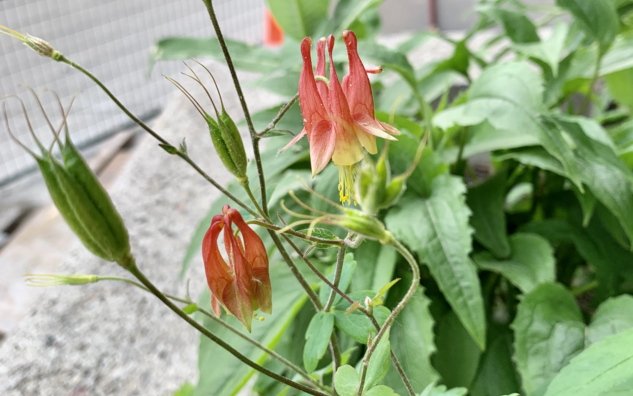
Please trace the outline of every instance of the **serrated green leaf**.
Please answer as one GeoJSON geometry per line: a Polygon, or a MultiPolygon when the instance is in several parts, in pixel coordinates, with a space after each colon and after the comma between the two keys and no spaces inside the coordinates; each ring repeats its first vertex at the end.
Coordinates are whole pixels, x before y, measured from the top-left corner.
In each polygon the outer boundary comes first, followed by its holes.
{"type": "Polygon", "coordinates": [[[594,314],[587,330],[587,343],[592,344],[596,343],[607,337],[629,329],[633,328],[633,297],[629,295],[623,295],[614,298],[608,299],[600,305],[594,314]]]}
{"type": "Polygon", "coordinates": [[[506,171],[501,171],[481,184],[470,188],[467,193],[467,203],[473,214],[470,219],[470,223],[474,230],[474,238],[485,247],[489,249],[496,257],[508,257],[510,254],[510,247],[507,235],[505,214],[503,208],[505,196],[506,171]]]}
{"type": "MultiPolygon", "coordinates": [[[[311,236],[313,237],[330,240],[339,240],[332,232],[327,229],[321,228],[311,228],[311,236]]],[[[316,243],[313,245],[317,248],[321,249],[334,248],[338,246],[325,243],[316,243]]],[[[310,230],[308,227],[307,229],[297,230],[307,235],[310,230]]]]}
{"type": "Polygon", "coordinates": [[[303,355],[304,366],[308,373],[312,373],[316,368],[318,363],[325,353],[327,349],[334,326],[334,317],[331,313],[323,312],[318,312],[312,319],[305,336],[306,340],[303,355]]]}
{"type": "Polygon", "coordinates": [[[573,16],[575,20],[591,38],[597,41],[604,49],[613,43],[618,33],[619,27],[619,20],[613,4],[608,0],[556,0],[556,5],[569,11],[573,16]]]}
{"type": "Polygon", "coordinates": [[[630,393],[633,382],[633,328],[619,334],[606,338],[600,342],[593,344],[589,348],[572,359],[568,366],[564,368],[553,380],[547,389],[545,396],[588,396],[613,395],[618,394],[623,395],[630,393]]]}
{"type": "Polygon", "coordinates": [[[485,349],[485,331],[486,325],[481,290],[475,267],[468,257],[471,249],[471,230],[468,224],[470,213],[464,198],[465,187],[462,180],[448,175],[440,175],[433,180],[431,196],[427,199],[404,197],[398,205],[389,211],[386,218],[387,227],[398,239],[406,244],[417,253],[421,263],[427,264],[444,295],[481,349],[485,349]]]}
{"type": "Polygon", "coordinates": [[[473,126],[487,121],[493,128],[503,132],[515,130],[526,136],[525,139],[536,141],[552,155],[558,159],[564,167],[571,181],[582,189],[575,158],[572,149],[564,139],[560,131],[545,120],[540,115],[543,109],[543,83],[541,77],[534,73],[526,63],[502,63],[487,68],[473,84],[469,91],[468,103],[451,108],[437,114],[434,118],[434,124],[438,127],[447,129],[455,125],[466,126],[473,126]]]}
{"type": "MultiPolygon", "coordinates": [[[[372,323],[366,315],[358,311],[354,311],[348,315],[345,310],[341,310],[338,306],[334,312],[335,320],[335,325],[338,328],[357,342],[363,344],[367,343],[369,335],[375,336],[377,333],[372,323]]],[[[382,324],[390,314],[390,310],[383,306],[379,306],[374,308],[373,314],[379,324],[382,324]]],[[[347,303],[347,307],[349,307],[349,303],[347,303]]]]}
{"type": "Polygon", "coordinates": [[[508,260],[497,260],[488,253],[484,252],[475,255],[473,259],[479,268],[490,271],[498,272],[515,285],[524,293],[528,293],[534,289],[538,284],[545,283],[554,282],[556,273],[554,251],[552,247],[546,239],[536,234],[516,233],[510,237],[510,243],[512,254],[508,260]]]}
{"type": "Polygon", "coordinates": [[[461,388],[455,388],[448,390],[446,386],[444,385],[435,386],[433,382],[422,392],[420,396],[464,396],[468,393],[468,389],[460,387],[461,388]]]}
{"type": "Polygon", "coordinates": [[[559,284],[548,283],[540,285],[524,297],[519,306],[516,318],[512,324],[512,328],[515,332],[515,352],[514,359],[522,379],[522,385],[528,396],[538,394],[544,390],[563,367],[567,365],[572,358],[583,350],[585,342],[585,327],[581,313],[574,298],[569,291],[559,284]]]}
{"type": "Polygon", "coordinates": [[[379,385],[374,387],[367,391],[363,393],[363,396],[399,396],[398,394],[394,392],[394,390],[388,387],[383,385],[379,385]]]}

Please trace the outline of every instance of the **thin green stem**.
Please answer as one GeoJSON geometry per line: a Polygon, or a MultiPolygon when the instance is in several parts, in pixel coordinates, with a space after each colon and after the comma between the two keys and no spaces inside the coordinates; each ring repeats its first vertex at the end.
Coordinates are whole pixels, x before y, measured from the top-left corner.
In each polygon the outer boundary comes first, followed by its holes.
{"type": "MultiPolygon", "coordinates": [[[[318,387],[325,391],[331,391],[328,388],[320,384],[312,378],[307,373],[297,366],[273,350],[253,339],[210,312],[198,306],[196,310],[203,314],[241,338],[267,353],[269,355],[278,360],[289,368],[303,377],[314,386],[318,387]]],[[[111,276],[98,276],[97,281],[107,280],[120,281],[133,285],[147,292],[151,292],[148,288],[141,284],[128,278],[111,276]]],[[[192,304],[192,301],[165,293],[163,295],[172,300],[186,304],[192,304]]]]}
{"type": "Polygon", "coordinates": [[[575,296],[579,296],[587,292],[595,289],[599,286],[599,282],[595,280],[586,284],[573,288],[572,287],[571,293],[575,296]]]}
{"type": "MultiPolygon", "coordinates": [[[[335,269],[335,273],[333,285],[338,288],[342,272],[345,254],[345,246],[341,246],[338,251],[337,260],[335,269]]],[[[330,292],[327,302],[324,308],[324,311],[329,312],[333,305],[336,293],[333,288],[330,292]]]]}
{"type": "Polygon", "coordinates": [[[261,215],[266,217],[267,216],[257,201],[257,200],[253,194],[249,184],[247,180],[244,184],[240,183],[255,206],[257,210],[261,215]]]}
{"type": "Polygon", "coordinates": [[[261,137],[266,133],[271,130],[275,128],[276,124],[281,120],[286,113],[294,104],[299,98],[299,94],[297,93],[290,101],[281,108],[278,114],[265,129],[258,134],[259,137],[261,137]]]}
{"type": "MultiPolygon", "coordinates": [[[[157,140],[163,144],[171,146],[171,144],[127,109],[116,97],[99,79],[86,69],[62,55],[60,56],[59,61],[63,62],[78,70],[84,74],[100,87],[113,102],[133,121],[157,140]]],[[[185,153],[178,151],[177,155],[191,166],[202,176],[221,192],[226,196],[255,216],[258,214],[251,208],[231,193],[224,188],[206,173],[185,153]]]]}
{"type": "MultiPolygon", "coordinates": [[[[296,231],[293,229],[289,229],[280,235],[284,236],[289,234],[308,241],[323,244],[327,244],[335,246],[343,246],[344,242],[339,239],[332,240],[315,237],[296,231]]],[[[247,221],[248,224],[258,225],[271,230],[277,231],[283,228],[270,223],[265,220],[256,219],[247,221]]]]}
{"type": "Polygon", "coordinates": [[[410,266],[413,274],[411,285],[409,289],[403,298],[394,309],[385,322],[372,342],[371,346],[367,350],[361,366],[361,375],[358,396],[362,395],[365,380],[370,359],[377,346],[395,318],[406,305],[412,297],[418,287],[420,280],[420,273],[418,265],[414,257],[400,242],[393,238],[390,244],[406,259],[410,266]]]}
{"type": "Polygon", "coordinates": [[[166,296],[159,291],[145,276],[138,268],[133,259],[124,266],[153,294],[175,313],[189,324],[211,340],[219,345],[245,364],[254,369],[276,380],[303,392],[316,396],[328,396],[327,394],[291,380],[265,368],[249,359],[213,333],[200,324],[183,311],[177,306],[166,296]]]}
{"type": "Polygon", "coordinates": [[[255,130],[247,104],[233,63],[216,16],[213,6],[213,0],[202,0],[206,7],[228,67],[237,93],[240,101],[248,128],[250,133],[259,180],[261,196],[261,203],[263,211],[267,216],[268,213],[266,191],[266,183],[260,155],[258,134],[255,130]]]}

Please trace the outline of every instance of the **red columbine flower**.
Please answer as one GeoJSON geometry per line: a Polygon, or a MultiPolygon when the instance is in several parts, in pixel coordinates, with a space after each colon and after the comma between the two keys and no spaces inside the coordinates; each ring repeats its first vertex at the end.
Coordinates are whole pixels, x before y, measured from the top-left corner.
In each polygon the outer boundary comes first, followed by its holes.
{"type": "Polygon", "coordinates": [[[313,71],[310,51],[312,42],[311,38],[307,37],[301,42],[301,51],[303,58],[303,67],[299,83],[299,95],[304,124],[304,130],[287,145],[282,151],[294,144],[306,134],[310,144],[310,154],[313,177],[324,169],[331,159],[339,168],[339,184],[340,200],[349,204],[354,197],[353,187],[355,174],[354,166],[363,159],[363,147],[371,154],[377,154],[375,136],[395,141],[392,135],[400,135],[398,130],[375,119],[373,98],[370,83],[366,73],[380,73],[381,69],[366,70],[357,52],[356,38],[353,32],[345,31],[343,35],[348,49],[350,72],[343,80],[343,87],[340,83],[332,59],[334,38],[331,34],[327,40],[330,63],[330,76],[328,84],[325,74],[326,66],[325,52],[326,38],[321,38],[317,44],[317,57],[316,78],[313,71]]]}
{"type": "Polygon", "coordinates": [[[245,325],[250,333],[253,312],[259,308],[263,313],[272,314],[272,294],[268,268],[268,259],[265,247],[259,236],[247,225],[238,211],[226,205],[222,209],[223,214],[214,216],[212,223],[203,240],[202,250],[207,280],[211,293],[212,309],[217,316],[221,315],[220,304],[245,325]],[[229,264],[223,259],[218,246],[218,237],[224,229],[224,245],[229,264]],[[232,227],[233,222],[243,237],[235,236],[232,227]]]}

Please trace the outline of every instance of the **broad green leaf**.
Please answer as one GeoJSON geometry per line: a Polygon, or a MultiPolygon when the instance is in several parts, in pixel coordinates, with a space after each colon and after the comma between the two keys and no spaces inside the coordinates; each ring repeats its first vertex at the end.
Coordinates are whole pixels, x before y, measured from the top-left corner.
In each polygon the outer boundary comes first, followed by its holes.
{"type": "MultiPolygon", "coordinates": [[[[159,40],[151,49],[150,54],[149,66],[150,72],[155,62],[163,60],[180,60],[185,61],[194,58],[208,57],[224,62],[224,57],[218,41],[215,37],[207,38],[177,37],[171,37],[159,40]]],[[[225,38],[234,66],[239,69],[258,72],[273,72],[277,70],[282,60],[277,54],[265,48],[225,38]]]]}
{"type": "Polygon", "coordinates": [[[503,131],[515,130],[539,142],[545,149],[562,163],[572,182],[580,187],[581,183],[579,179],[576,163],[572,150],[559,131],[541,118],[539,114],[543,109],[543,90],[541,78],[533,72],[526,63],[502,63],[488,68],[483,72],[479,79],[474,82],[469,92],[468,102],[462,105],[451,108],[437,114],[434,118],[435,126],[446,129],[454,125],[467,126],[477,125],[487,121],[493,128],[503,131]]]}
{"type": "Polygon", "coordinates": [[[334,382],[337,393],[341,396],[357,396],[357,394],[360,382],[360,377],[358,373],[352,366],[344,365],[339,367],[335,374],[334,378],[334,382]]]}
{"type": "Polygon", "coordinates": [[[414,71],[406,56],[402,53],[384,46],[372,41],[366,41],[358,43],[358,51],[364,61],[371,62],[381,65],[385,70],[392,70],[400,74],[405,81],[410,84],[410,86],[415,87],[416,83],[414,71]]]}
{"type": "Polygon", "coordinates": [[[191,383],[187,381],[172,395],[175,396],[193,396],[194,394],[195,388],[191,383]]]}
{"type": "Polygon", "coordinates": [[[464,396],[468,393],[468,389],[464,388],[455,388],[448,390],[445,385],[434,386],[436,385],[433,383],[426,387],[424,391],[422,392],[420,396],[464,396]]]}
{"type": "Polygon", "coordinates": [[[595,210],[597,201],[595,196],[591,191],[587,189],[583,192],[579,192],[581,191],[574,185],[572,187],[574,194],[578,200],[581,206],[583,213],[583,227],[588,225],[595,210]]]}
{"type": "Polygon", "coordinates": [[[363,396],[399,396],[398,394],[394,392],[395,391],[388,387],[383,385],[379,385],[372,388],[370,390],[363,393],[363,396]]]}
{"type": "MultiPolygon", "coordinates": [[[[623,383],[627,385],[629,394],[633,383],[633,328],[623,332],[605,339],[592,345],[573,359],[553,380],[547,389],[545,396],[586,396],[615,395],[615,390],[624,391],[623,383]]],[[[628,393],[617,393],[623,395],[628,393]]]]}
{"type": "Polygon", "coordinates": [[[471,250],[471,230],[468,224],[470,212],[464,200],[465,187],[461,179],[442,174],[433,180],[431,194],[428,199],[404,197],[399,205],[390,210],[386,218],[387,227],[398,239],[406,244],[417,253],[421,263],[427,264],[444,295],[468,331],[481,349],[485,349],[485,318],[480,286],[475,267],[468,257],[471,250]]]}
{"type": "Polygon", "coordinates": [[[575,20],[591,38],[595,40],[605,49],[612,44],[618,34],[619,26],[619,19],[612,3],[608,0],[556,0],[556,5],[567,10],[573,15],[575,20]]]}
{"type": "Polygon", "coordinates": [[[582,125],[572,119],[560,119],[556,121],[572,138],[577,146],[578,165],[581,172],[582,181],[588,185],[591,191],[599,201],[603,203],[619,221],[630,241],[633,241],[633,174],[619,158],[612,148],[588,136],[582,125]]]}
{"type": "MultiPolygon", "coordinates": [[[[344,259],[341,274],[338,286],[341,291],[345,292],[349,286],[357,265],[357,264],[352,253],[346,253],[344,259]]],[[[329,286],[322,282],[319,295],[321,304],[325,305],[331,292],[334,292],[329,286]]],[[[332,271],[327,277],[330,282],[334,283],[335,271],[335,266],[332,266],[332,271]]],[[[342,298],[338,293],[335,293],[334,305],[338,304],[342,298]]]]}
{"type": "Polygon", "coordinates": [[[605,76],[605,80],[611,96],[619,103],[629,108],[629,109],[633,108],[633,68],[630,68],[610,74],[605,76]]]}
{"type": "Polygon", "coordinates": [[[574,298],[569,291],[559,284],[548,283],[540,285],[525,296],[519,305],[517,315],[512,325],[515,335],[515,352],[514,359],[522,379],[522,385],[528,396],[541,394],[551,381],[558,373],[576,355],[583,350],[585,342],[585,327],[581,313],[574,298]]]}
{"type": "Polygon", "coordinates": [[[303,355],[304,366],[308,373],[312,373],[316,368],[318,363],[325,353],[327,349],[334,326],[334,317],[331,313],[323,312],[318,312],[312,319],[305,336],[306,340],[303,355]]]}
{"type": "MultiPolygon", "coordinates": [[[[436,350],[433,330],[434,320],[429,311],[430,300],[425,295],[420,285],[414,295],[394,321],[391,331],[391,347],[401,364],[403,369],[407,375],[415,392],[419,393],[429,384],[438,379],[438,374],[431,364],[431,356],[436,350]]],[[[386,385],[394,389],[397,393],[406,394],[406,390],[396,369],[392,366],[384,381],[386,385]]],[[[398,285],[398,300],[409,285],[398,285]]]]}
{"type": "Polygon", "coordinates": [[[481,359],[475,379],[469,388],[471,396],[479,396],[500,395],[509,394],[520,390],[520,386],[518,380],[518,375],[515,370],[512,360],[512,337],[508,334],[502,334],[494,339],[490,344],[481,359]]]}
{"type": "Polygon", "coordinates": [[[485,7],[483,12],[495,19],[503,25],[506,35],[515,43],[532,43],[540,41],[535,25],[531,21],[523,12],[491,7],[485,7]]]}
{"type": "Polygon", "coordinates": [[[629,329],[633,328],[633,297],[629,295],[623,295],[614,298],[608,299],[600,305],[594,314],[591,322],[587,330],[587,344],[594,344],[605,338],[629,329]]]}
{"type": "Polygon", "coordinates": [[[288,194],[290,191],[303,189],[302,182],[305,183],[309,182],[311,174],[310,170],[289,170],[282,175],[280,179],[276,184],[273,192],[268,201],[268,205],[272,207],[283,199],[289,199],[288,194]]]}
{"type": "Polygon", "coordinates": [[[435,69],[433,73],[452,70],[458,72],[464,76],[468,77],[468,70],[470,63],[470,58],[471,54],[466,44],[466,40],[463,40],[455,44],[454,52],[451,57],[439,63],[435,69]]]}
{"type": "Polygon", "coordinates": [[[311,36],[316,33],[320,23],[327,19],[329,2],[328,0],[267,0],[268,5],[270,10],[281,27],[283,28],[284,32],[298,41],[300,41],[305,37],[311,36]]]}
{"type": "Polygon", "coordinates": [[[484,252],[475,255],[473,259],[479,268],[486,270],[500,273],[507,279],[515,285],[524,293],[529,293],[539,284],[551,282],[555,282],[555,261],[553,248],[546,239],[535,234],[515,233],[510,238],[510,243],[512,254],[508,260],[497,260],[488,253],[484,252]]]}
{"type": "Polygon", "coordinates": [[[333,27],[332,32],[336,32],[335,37],[339,37],[344,30],[349,29],[352,24],[366,11],[373,7],[377,6],[384,1],[382,0],[339,0],[333,15],[332,22],[333,27]]]}
{"type": "Polygon", "coordinates": [[[384,378],[388,371],[390,366],[390,354],[391,350],[389,338],[390,330],[388,329],[383,335],[370,358],[363,390],[365,392],[372,388],[376,385],[384,378]]]}
{"type": "Polygon", "coordinates": [[[437,351],[432,359],[433,365],[437,370],[441,378],[443,383],[450,387],[465,387],[470,385],[476,373],[481,354],[481,350],[468,333],[453,311],[447,314],[439,321],[436,332],[436,340],[437,351]]]}
{"type": "Polygon", "coordinates": [[[554,77],[558,75],[559,64],[564,54],[566,41],[568,32],[568,26],[561,22],[556,24],[550,37],[546,40],[536,43],[529,43],[515,44],[514,49],[519,53],[525,56],[539,60],[549,67],[554,77]]]}
{"type": "MultiPolygon", "coordinates": [[[[250,337],[270,348],[274,348],[281,339],[297,314],[306,301],[305,293],[284,262],[271,262],[270,275],[273,291],[273,314],[266,317],[264,321],[254,321],[250,337]]],[[[211,394],[215,396],[226,396],[233,395],[246,384],[255,371],[207,338],[201,337],[199,349],[199,360],[198,365],[201,375],[194,395],[205,396],[211,394]]],[[[267,354],[244,340],[209,318],[198,313],[197,317],[202,319],[204,326],[249,358],[259,364],[263,364],[268,358],[267,354]]],[[[199,305],[210,311],[210,298],[208,288],[201,295],[199,305]]],[[[232,316],[223,314],[222,318],[238,329],[242,329],[240,322],[232,316]]]]}
{"type": "Polygon", "coordinates": [[[503,170],[479,185],[469,188],[467,195],[467,203],[473,214],[470,219],[470,223],[474,230],[474,238],[485,247],[491,251],[496,257],[504,258],[510,256],[510,246],[508,240],[506,229],[506,221],[503,207],[505,196],[506,171],[503,170]]]}

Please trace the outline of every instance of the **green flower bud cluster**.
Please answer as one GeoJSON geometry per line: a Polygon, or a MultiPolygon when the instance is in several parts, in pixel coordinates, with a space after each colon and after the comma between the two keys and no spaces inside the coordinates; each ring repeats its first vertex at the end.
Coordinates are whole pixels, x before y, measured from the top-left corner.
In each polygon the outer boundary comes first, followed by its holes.
{"type": "Polygon", "coordinates": [[[406,182],[419,162],[421,155],[426,143],[425,137],[421,142],[416,154],[415,158],[409,169],[404,173],[398,176],[391,178],[389,166],[387,159],[388,145],[385,146],[376,164],[367,159],[359,172],[359,176],[357,177],[356,196],[364,212],[371,215],[375,214],[380,210],[395,205],[406,189],[406,182]]]}

